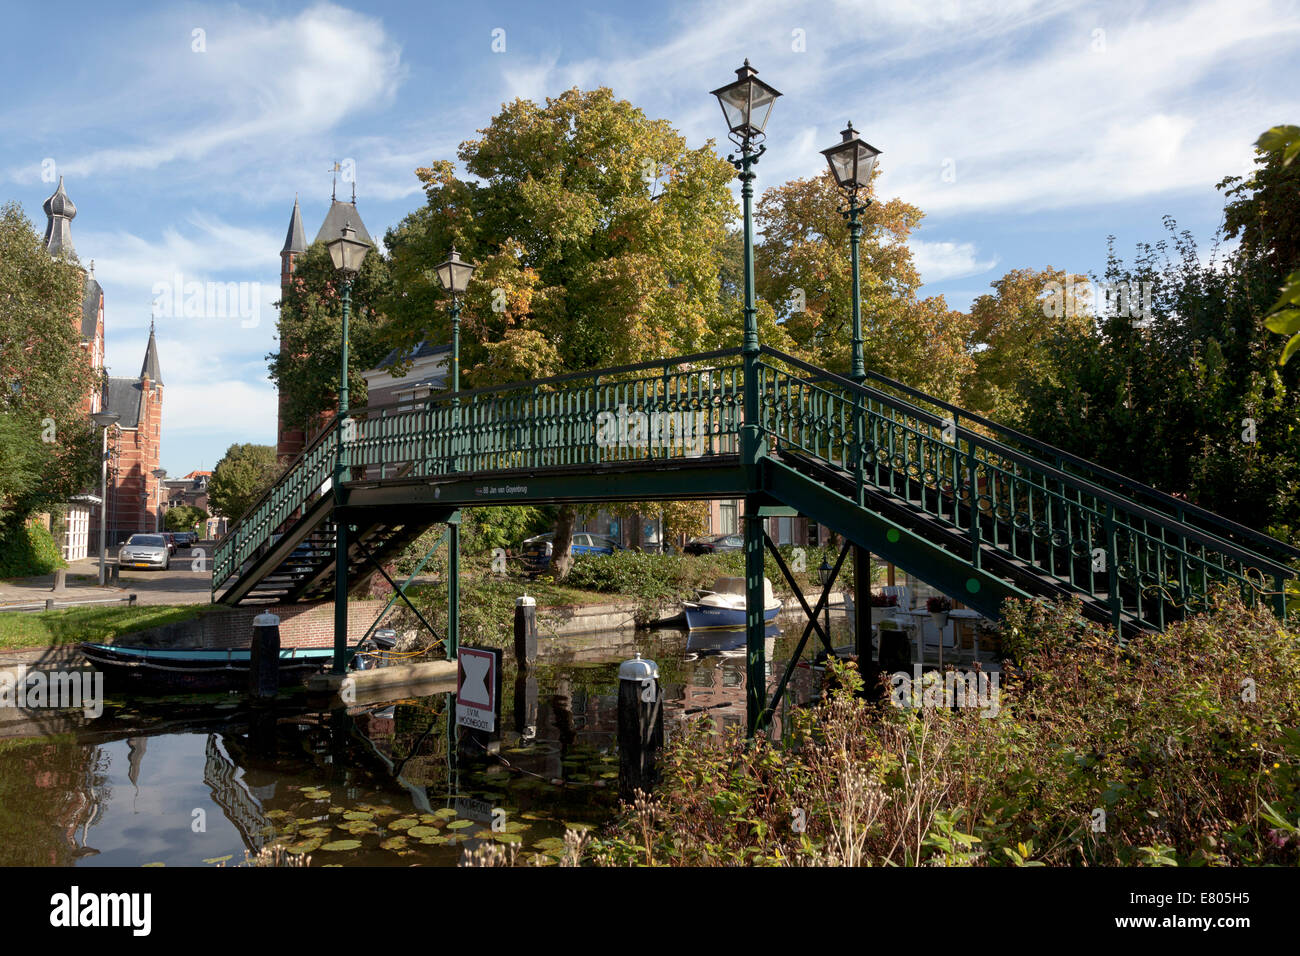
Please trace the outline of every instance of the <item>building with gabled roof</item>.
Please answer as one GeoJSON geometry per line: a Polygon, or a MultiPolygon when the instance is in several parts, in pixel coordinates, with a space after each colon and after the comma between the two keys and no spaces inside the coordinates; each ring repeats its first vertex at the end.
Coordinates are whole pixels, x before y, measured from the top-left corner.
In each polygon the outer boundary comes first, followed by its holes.
{"type": "MultiPolygon", "coordinates": [[[[109,431],[109,478],[105,508],[101,508],[98,486],[66,504],[63,538],[59,543],[65,559],[76,560],[97,549],[100,514],[106,509],[109,544],[135,532],[157,530],[158,521],[155,511],[160,504],[158,477],[161,437],[162,378],[155,334],[152,324],[139,376],[132,378],[109,377],[105,364],[105,305],[103,288],[95,278],[93,259],[84,271],[84,290],[80,313],[72,319],[79,327],[82,348],[88,351],[93,369],[99,374],[99,386],[89,390],[82,403],[86,417],[100,411],[113,411],[121,417],[109,431]]],[[[78,213],[60,177],[56,190],[42,205],[48,220],[43,244],[52,257],[70,259],[76,256],[71,234],[71,223],[78,213]]]]}

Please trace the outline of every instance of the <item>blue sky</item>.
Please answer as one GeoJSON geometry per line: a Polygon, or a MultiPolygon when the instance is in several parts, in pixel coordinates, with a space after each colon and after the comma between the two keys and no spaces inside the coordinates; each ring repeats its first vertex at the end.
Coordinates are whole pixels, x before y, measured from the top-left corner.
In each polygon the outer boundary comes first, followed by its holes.
{"type": "Polygon", "coordinates": [[[162,465],[174,475],[213,465],[232,441],[274,442],[275,399],[263,356],[273,350],[280,248],[295,194],[300,196],[309,241],[328,206],[332,162],[352,160],[362,219],[376,238],[423,200],[412,170],[454,152],[508,100],[606,84],[653,116],[667,118],[696,146],[726,134],[710,90],[729,81],[745,56],[782,93],[768,125],[768,153],[758,168],[760,189],[818,172],[847,118],[883,152],[881,192],[916,204],[927,214],[911,245],[929,293],[963,309],[1009,268],[1052,266],[1085,272],[1101,269],[1110,233],[1129,256],[1136,241],[1161,239],[1160,216],[1170,213],[1207,248],[1223,209],[1216,181],[1249,170],[1253,140],[1269,125],[1300,121],[1300,10],[1295,2],[1074,3],[1067,0],[789,3],[763,0],[650,4],[546,2],[423,3],[109,4],[46,2],[9,10],[0,129],[0,200],[18,200],[40,230],[51,173],[62,174],[79,213],[72,227],[74,244],[106,290],[107,360],[113,375],[138,374],[158,283],[185,281],[258,284],[252,317],[161,315],[157,327],[165,391],[162,465]]]}

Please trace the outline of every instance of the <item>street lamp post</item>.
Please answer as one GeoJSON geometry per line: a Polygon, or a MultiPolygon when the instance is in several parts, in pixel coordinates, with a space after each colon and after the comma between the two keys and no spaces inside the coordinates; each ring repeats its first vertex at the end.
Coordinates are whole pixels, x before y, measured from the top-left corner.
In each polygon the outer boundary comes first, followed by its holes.
{"type": "Polygon", "coordinates": [[[350,295],[352,284],[370,247],[368,243],[357,240],[355,231],[348,220],[338,236],[326,242],[333,266],[340,279],[342,297],[341,364],[336,430],[336,456],[333,480],[333,491],[335,503],[335,612],[333,672],[338,675],[345,672],[348,635],[347,595],[348,591],[348,527],[342,510],[345,500],[343,485],[347,465],[344,428],[349,410],[348,368],[350,295]]]}
{"type": "MultiPolygon", "coordinates": [[[[457,470],[461,439],[460,402],[459,392],[460,296],[464,294],[476,266],[462,260],[453,244],[447,260],[434,268],[443,288],[451,294],[451,310],[452,347],[450,361],[450,374],[453,405],[453,425],[451,439],[451,470],[457,470]]],[[[448,525],[448,607],[446,653],[448,659],[455,659],[458,653],[459,595],[459,515],[455,514],[448,525]]]]}
{"type": "Polygon", "coordinates": [[[865,195],[859,204],[859,193],[868,191],[875,162],[881,151],[862,141],[850,122],[842,132],[841,142],[823,151],[838,186],[846,195],[847,205],[839,211],[848,223],[850,240],[852,283],[852,361],[850,378],[860,384],[865,378],[860,301],[860,276],[859,251],[862,228],[859,217],[870,206],[871,198],[865,195]]]}
{"type": "MultiPolygon", "coordinates": [[[[851,284],[852,348],[850,379],[860,385],[866,379],[861,318],[860,265],[861,216],[871,202],[868,192],[875,163],[881,152],[860,139],[850,121],[842,132],[841,142],[823,151],[837,185],[846,196],[847,205],[839,211],[848,222],[851,254],[851,284]]],[[[864,604],[856,614],[854,644],[863,673],[870,660],[870,555],[864,548],[854,545],[854,592],[864,604]]],[[[854,390],[853,402],[855,499],[860,506],[864,503],[863,454],[865,431],[864,409],[861,390],[854,390]]]]}
{"type": "Polygon", "coordinates": [[[102,587],[106,581],[107,480],[108,451],[107,444],[108,429],[120,419],[120,414],[109,411],[101,411],[92,415],[93,422],[103,430],[101,454],[101,482],[99,564],[98,584],[102,587]]]}
{"type": "MultiPolygon", "coordinates": [[[[761,142],[775,99],[782,94],[759,79],[747,60],[736,72],[736,81],[711,92],[720,104],[732,142],[739,147],[740,155],[727,158],[738,171],[742,186],[744,258],[744,317],[743,336],[744,418],[741,436],[741,460],[746,468],[748,486],[756,492],[756,467],[763,452],[759,423],[758,367],[759,349],[755,299],[752,206],[754,172],[752,168],[767,149],[761,142]]],[[[759,729],[765,707],[766,680],[764,598],[764,533],[760,497],[752,491],[746,498],[744,544],[746,559],[746,708],[748,732],[752,735],[759,729]]]]}
{"type": "Polygon", "coordinates": [[[158,509],[157,509],[156,522],[158,526],[158,531],[165,531],[165,525],[163,511],[163,481],[167,473],[165,469],[158,468],[152,471],[153,476],[157,479],[158,509]]]}

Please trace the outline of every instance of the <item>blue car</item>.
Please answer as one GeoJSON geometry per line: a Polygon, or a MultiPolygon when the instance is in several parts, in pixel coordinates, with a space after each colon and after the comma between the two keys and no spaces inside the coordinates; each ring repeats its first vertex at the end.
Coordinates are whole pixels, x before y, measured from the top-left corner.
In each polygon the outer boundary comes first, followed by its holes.
{"type": "MultiPolygon", "coordinates": [[[[554,532],[549,532],[524,540],[521,545],[520,560],[525,570],[535,573],[545,570],[549,567],[553,550],[554,532]]],[[[571,553],[575,556],[582,554],[597,554],[610,555],[622,548],[610,538],[586,532],[576,532],[572,534],[571,553]]]]}

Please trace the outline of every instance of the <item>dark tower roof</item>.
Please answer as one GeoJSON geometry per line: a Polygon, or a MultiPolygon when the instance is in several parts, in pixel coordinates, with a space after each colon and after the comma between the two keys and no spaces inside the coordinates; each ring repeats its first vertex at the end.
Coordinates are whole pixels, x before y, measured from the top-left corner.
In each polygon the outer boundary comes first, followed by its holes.
{"type": "Polygon", "coordinates": [[[162,385],[161,375],[154,330],[151,322],[150,335],[140,377],[141,382],[147,378],[153,385],[162,385]]]}
{"type": "Polygon", "coordinates": [[[84,283],[83,312],[81,327],[81,335],[84,342],[93,342],[95,338],[100,303],[103,293],[102,288],[94,277],[92,271],[86,278],[84,283]]]}
{"type": "Polygon", "coordinates": [[[61,175],[55,193],[44,202],[43,208],[48,218],[47,230],[43,244],[52,256],[65,255],[76,255],[70,233],[70,222],[76,215],[76,207],[65,192],[63,179],[61,175]]]}
{"type": "Polygon", "coordinates": [[[301,217],[298,198],[296,197],[288,228],[285,243],[281,252],[282,256],[287,253],[299,254],[306,251],[305,235],[301,217]]]}
{"type": "Polygon", "coordinates": [[[354,201],[350,202],[334,200],[314,241],[327,241],[339,236],[344,225],[350,222],[351,226],[355,231],[357,240],[366,242],[373,247],[375,244],[361,220],[354,201]]]}

